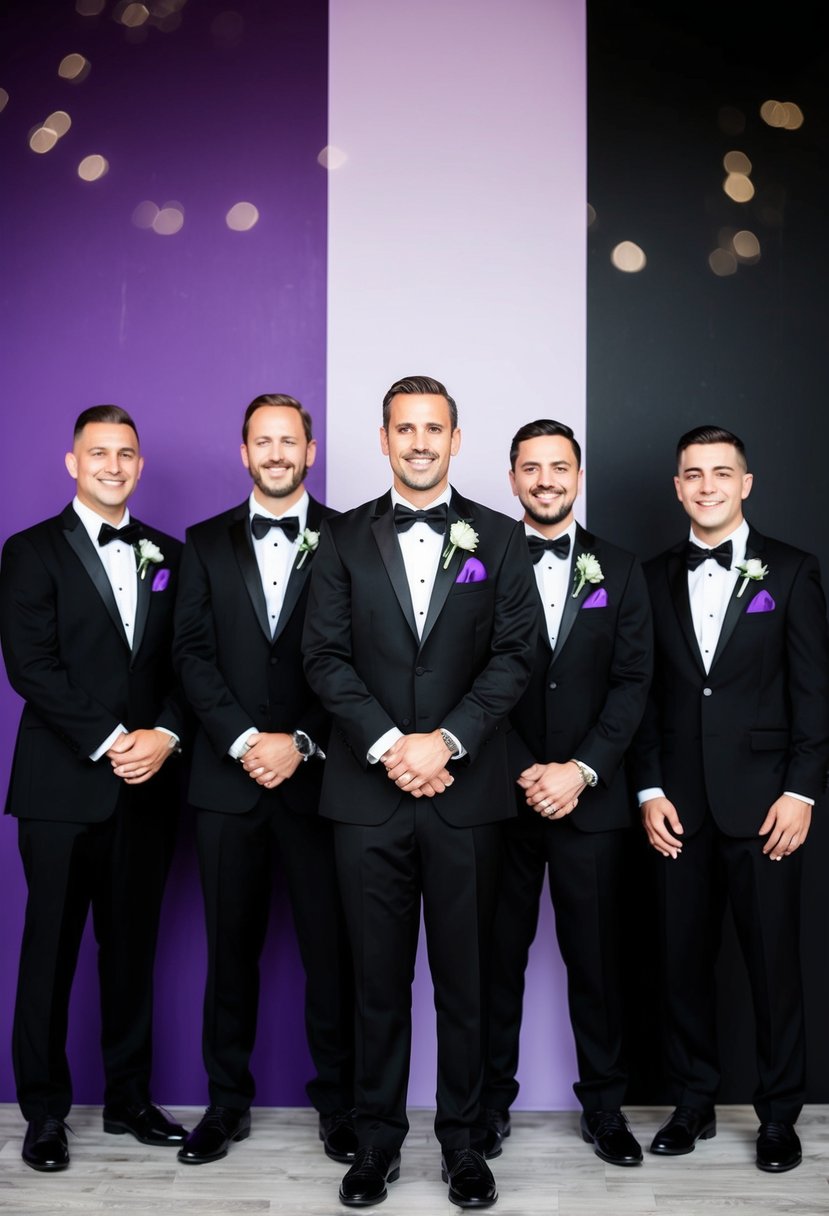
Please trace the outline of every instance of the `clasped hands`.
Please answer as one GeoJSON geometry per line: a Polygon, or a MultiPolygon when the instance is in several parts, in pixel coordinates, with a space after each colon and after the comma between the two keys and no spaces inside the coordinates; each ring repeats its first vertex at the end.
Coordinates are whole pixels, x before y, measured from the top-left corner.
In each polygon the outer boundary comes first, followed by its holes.
{"type": "Polygon", "coordinates": [[[547,818],[560,819],[571,813],[578,804],[578,800],[585,787],[581,772],[571,760],[565,763],[535,763],[523,771],[517,780],[518,785],[524,790],[527,804],[535,811],[547,818]]]}
{"type": "Polygon", "coordinates": [[[416,733],[402,736],[381,756],[381,763],[385,766],[388,777],[403,791],[417,798],[432,797],[445,791],[455,780],[445,767],[452,754],[443,739],[439,729],[425,734],[416,733]]]}
{"type": "MultiPolygon", "coordinates": [[[[772,805],[758,832],[758,836],[767,836],[762,852],[772,860],[779,861],[791,854],[804,843],[810,829],[812,809],[810,804],[784,793],[772,805]]],[[[684,830],[675,807],[669,799],[663,796],[644,801],[640,808],[644,827],[650,844],[663,856],[677,859],[682,849],[681,836],[684,830]]]]}
{"type": "Polygon", "coordinates": [[[242,766],[253,780],[265,788],[272,789],[277,787],[292,776],[303,759],[295,744],[292,734],[279,732],[269,733],[262,732],[251,734],[247,740],[248,747],[241,759],[242,766]]]}
{"type": "Polygon", "coordinates": [[[175,749],[175,741],[172,736],[163,731],[152,728],[121,733],[106,753],[111,762],[115,775],[124,780],[125,784],[136,785],[148,781],[162,766],[175,749]]]}

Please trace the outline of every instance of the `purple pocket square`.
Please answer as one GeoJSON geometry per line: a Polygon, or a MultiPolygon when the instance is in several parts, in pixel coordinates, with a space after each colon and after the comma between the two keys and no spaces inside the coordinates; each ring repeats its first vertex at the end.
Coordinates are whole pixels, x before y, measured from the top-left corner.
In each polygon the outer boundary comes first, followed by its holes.
{"type": "Polygon", "coordinates": [[[582,605],[582,610],[586,609],[601,608],[606,607],[608,603],[607,591],[603,588],[597,588],[585,599],[582,605]]]}
{"type": "Polygon", "coordinates": [[[455,581],[457,583],[473,583],[487,580],[487,572],[483,563],[475,557],[469,557],[463,565],[455,581]]]}
{"type": "Polygon", "coordinates": [[[774,611],[776,607],[776,603],[770,594],[764,590],[760,590],[753,598],[747,606],[746,613],[764,613],[774,611]]]}
{"type": "Polygon", "coordinates": [[[165,590],[169,582],[170,572],[169,568],[161,568],[156,573],[151,588],[152,592],[156,592],[165,590]]]}

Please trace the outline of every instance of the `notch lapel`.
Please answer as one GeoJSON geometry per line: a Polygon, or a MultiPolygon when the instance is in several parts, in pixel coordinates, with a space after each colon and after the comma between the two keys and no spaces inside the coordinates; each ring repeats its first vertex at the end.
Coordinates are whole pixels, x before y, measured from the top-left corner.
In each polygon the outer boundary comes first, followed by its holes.
{"type": "Polygon", "coordinates": [[[260,574],[250,535],[248,503],[246,499],[235,519],[230,526],[230,539],[256,618],[270,646],[272,637],[268,621],[267,610],[260,574]]]}
{"type": "MultiPolygon", "coordinates": [[[[725,614],[711,665],[712,670],[726,647],[747,605],[746,596],[738,597],[738,592],[742,582],[742,578],[738,576],[730,599],[725,614]]],[[[750,530],[746,548],[745,561],[754,558],[761,558],[764,546],[762,536],[750,530]]]]}
{"type": "Polygon", "coordinates": [[[391,495],[388,493],[376,501],[370,526],[382,560],[402,612],[416,640],[418,636],[405,567],[398,541],[391,508],[391,495]]]}
{"type": "MultiPolygon", "coordinates": [[[[306,551],[296,555],[289,577],[279,616],[272,640],[276,642],[290,618],[308,578],[313,558],[313,553],[306,551]]],[[[305,528],[316,532],[320,530],[322,518],[318,503],[309,494],[309,503],[305,528]]]]}
{"type": "Polygon", "coordinates": [[[567,595],[560,623],[559,633],[553,653],[552,665],[554,665],[564,646],[575,623],[584,600],[594,588],[593,584],[585,583],[576,597],[573,593],[576,573],[576,562],[579,556],[595,547],[595,537],[577,525],[572,554],[571,567],[572,578],[567,591],[567,595]]]}
{"type": "Polygon", "coordinates": [[[78,557],[100,596],[125,646],[129,649],[129,644],[106,571],[84,526],[79,517],[70,505],[63,514],[62,519],[64,536],[78,557]]]}
{"type": "Polygon", "coordinates": [[[667,573],[672,599],[679,625],[694,660],[702,674],[706,674],[693,624],[688,588],[687,566],[684,558],[685,544],[668,556],[667,573]]]}
{"type": "Polygon", "coordinates": [[[467,550],[456,549],[448,563],[448,568],[444,568],[446,561],[443,554],[448,544],[449,531],[454,523],[460,520],[474,526],[474,517],[471,504],[453,490],[449,505],[446,532],[425,623],[420,640],[420,648],[424,645],[436,622],[458,575],[462,563],[470,554],[467,550]]]}

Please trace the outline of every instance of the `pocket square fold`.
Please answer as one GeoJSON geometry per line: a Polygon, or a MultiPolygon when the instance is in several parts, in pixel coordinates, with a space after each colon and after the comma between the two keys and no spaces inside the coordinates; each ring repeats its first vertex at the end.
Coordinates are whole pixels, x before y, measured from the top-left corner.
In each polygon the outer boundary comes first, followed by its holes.
{"type": "Polygon", "coordinates": [[[152,583],[151,590],[156,592],[165,590],[169,582],[170,572],[169,568],[161,568],[156,573],[152,583]]]}
{"type": "Polygon", "coordinates": [[[483,563],[478,559],[474,557],[468,557],[464,563],[458,575],[455,580],[456,583],[471,583],[485,581],[487,577],[487,572],[483,563]]]}
{"type": "Polygon", "coordinates": [[[606,607],[608,603],[607,591],[603,588],[597,588],[585,599],[581,607],[581,610],[606,607]]]}
{"type": "Polygon", "coordinates": [[[766,590],[761,590],[751,600],[746,610],[747,613],[764,613],[774,611],[777,606],[772,596],[766,590]]]}

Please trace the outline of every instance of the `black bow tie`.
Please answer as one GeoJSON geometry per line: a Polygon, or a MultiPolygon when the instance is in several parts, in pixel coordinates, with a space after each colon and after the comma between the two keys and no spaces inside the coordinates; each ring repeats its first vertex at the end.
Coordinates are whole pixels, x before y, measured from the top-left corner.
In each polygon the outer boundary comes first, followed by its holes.
{"type": "Polygon", "coordinates": [[[299,517],[293,516],[275,518],[254,514],[251,519],[251,529],[253,536],[257,539],[263,539],[273,527],[281,528],[289,541],[295,541],[299,534],[299,517]]]}
{"type": "Polygon", "coordinates": [[[689,540],[686,549],[686,560],[687,568],[691,571],[695,570],[708,559],[714,559],[722,568],[729,570],[732,564],[732,541],[727,541],[712,549],[703,548],[689,540]]]}
{"type": "Polygon", "coordinates": [[[398,532],[406,532],[417,522],[423,522],[442,536],[446,530],[448,511],[447,504],[443,503],[425,510],[415,510],[398,503],[394,507],[394,523],[398,532]]]}
{"type": "Polygon", "coordinates": [[[545,552],[552,552],[558,558],[563,560],[569,556],[571,543],[569,533],[553,539],[544,539],[539,536],[527,536],[527,540],[530,556],[534,564],[537,564],[545,552]]]}
{"type": "Polygon", "coordinates": [[[98,546],[104,546],[115,540],[122,541],[127,544],[134,544],[141,538],[141,525],[137,523],[131,523],[118,530],[107,523],[102,523],[98,535],[98,546]]]}

